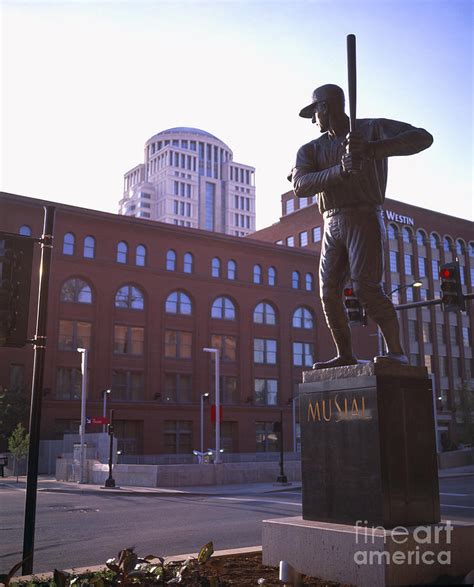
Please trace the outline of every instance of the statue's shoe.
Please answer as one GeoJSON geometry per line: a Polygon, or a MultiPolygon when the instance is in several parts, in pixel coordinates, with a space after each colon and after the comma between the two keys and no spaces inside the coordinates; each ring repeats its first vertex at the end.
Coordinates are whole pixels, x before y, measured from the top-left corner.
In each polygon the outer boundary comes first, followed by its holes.
{"type": "Polygon", "coordinates": [[[326,362],[318,362],[313,365],[313,370],[317,370],[322,369],[352,365],[357,365],[358,363],[357,359],[353,356],[346,357],[338,356],[326,362]]]}
{"type": "Polygon", "coordinates": [[[374,359],[374,363],[381,364],[394,364],[409,365],[409,362],[407,356],[403,354],[393,353],[389,353],[386,355],[376,356],[374,359]]]}

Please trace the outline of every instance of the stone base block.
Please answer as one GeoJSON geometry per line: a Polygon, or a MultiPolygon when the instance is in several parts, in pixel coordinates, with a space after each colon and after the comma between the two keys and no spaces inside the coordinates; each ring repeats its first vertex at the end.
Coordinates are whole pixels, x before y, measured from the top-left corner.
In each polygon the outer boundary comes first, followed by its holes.
{"type": "Polygon", "coordinates": [[[381,587],[397,585],[413,585],[431,583],[444,574],[453,577],[465,576],[474,567],[474,524],[444,520],[436,524],[408,528],[400,527],[388,530],[363,526],[353,526],[305,520],[300,516],[263,521],[263,535],[262,539],[263,561],[265,565],[277,566],[281,560],[287,561],[299,572],[309,576],[361,587],[381,587]]]}

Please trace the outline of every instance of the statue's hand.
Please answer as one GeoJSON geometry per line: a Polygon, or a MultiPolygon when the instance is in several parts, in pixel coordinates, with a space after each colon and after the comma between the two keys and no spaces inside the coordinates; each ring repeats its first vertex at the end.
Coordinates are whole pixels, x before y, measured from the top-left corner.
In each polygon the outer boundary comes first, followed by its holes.
{"type": "Polygon", "coordinates": [[[346,152],[359,155],[364,159],[368,150],[368,144],[359,131],[354,131],[347,134],[345,141],[346,152]]]}
{"type": "Polygon", "coordinates": [[[362,156],[358,153],[349,152],[344,154],[341,159],[341,163],[344,174],[354,174],[359,172],[362,170],[363,160],[362,156]]]}

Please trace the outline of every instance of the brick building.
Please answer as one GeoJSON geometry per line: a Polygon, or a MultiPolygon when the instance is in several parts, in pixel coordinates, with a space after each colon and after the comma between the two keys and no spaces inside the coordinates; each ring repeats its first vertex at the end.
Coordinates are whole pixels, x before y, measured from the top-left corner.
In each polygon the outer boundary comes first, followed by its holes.
{"type": "MultiPolygon", "coordinates": [[[[390,293],[394,304],[440,298],[439,265],[459,258],[464,293],[472,292],[474,288],[474,235],[473,222],[386,198],[384,206],[387,234],[385,257],[385,291],[390,293]],[[423,287],[415,288],[410,285],[419,280],[423,287]]],[[[405,349],[413,365],[426,365],[434,377],[438,414],[438,428],[443,442],[456,437],[455,424],[461,421],[460,390],[463,383],[474,387],[474,366],[472,348],[473,321],[472,302],[468,302],[466,313],[444,313],[439,305],[426,308],[417,308],[399,312],[405,349]]],[[[297,198],[292,191],[282,194],[282,215],[279,222],[252,234],[252,238],[281,245],[282,249],[313,250],[319,258],[323,229],[323,219],[317,207],[316,198],[297,198]]],[[[370,322],[367,328],[357,326],[353,329],[356,351],[360,359],[372,358],[378,351],[380,341],[375,324],[370,322]]]]}
{"type": "MultiPolygon", "coordinates": [[[[61,438],[65,431],[77,432],[80,418],[81,375],[79,346],[88,349],[88,382],[87,417],[102,416],[103,391],[112,388],[106,405],[115,410],[116,430],[124,453],[160,454],[187,453],[199,447],[201,394],[210,392],[213,404],[214,365],[210,354],[201,351],[205,346],[221,349],[222,444],[226,451],[237,452],[272,451],[277,449],[273,427],[283,409],[287,433],[285,449],[292,449],[292,398],[303,369],[312,365],[314,354],[328,356],[332,353],[327,328],[320,328],[321,309],[317,295],[314,252],[190,228],[56,204],[55,235],[48,312],[48,338],[43,395],[42,439],[61,438]]],[[[41,237],[44,205],[52,203],[2,192],[0,196],[0,230],[41,237]]],[[[0,387],[14,390],[31,386],[33,347],[0,349],[0,387]]],[[[34,271],[30,312],[30,336],[34,335],[34,328],[38,274],[34,271]]],[[[205,409],[205,447],[213,446],[209,402],[205,409]]],[[[39,263],[39,246],[35,256],[35,269],[39,263]]],[[[89,431],[100,431],[100,427],[89,426],[89,431]]]]}

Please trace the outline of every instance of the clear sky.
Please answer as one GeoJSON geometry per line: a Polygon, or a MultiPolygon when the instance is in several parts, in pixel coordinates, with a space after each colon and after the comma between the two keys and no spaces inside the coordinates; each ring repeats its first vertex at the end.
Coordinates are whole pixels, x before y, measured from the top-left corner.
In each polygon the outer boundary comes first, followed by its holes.
{"type": "Polygon", "coordinates": [[[336,83],[347,89],[346,56],[346,34],[357,35],[358,117],[389,117],[428,129],[436,140],[430,149],[416,156],[390,159],[388,197],[464,218],[473,219],[473,84],[473,3],[469,0],[390,1],[228,0],[212,1],[190,0],[29,0],[1,0],[2,35],[1,48],[1,190],[117,213],[123,187],[123,173],[143,161],[144,141],[161,130],[179,125],[201,128],[222,139],[233,151],[235,161],[256,166],[257,204],[257,229],[278,221],[280,214],[280,195],[291,187],[286,178],[300,145],[318,136],[318,129],[309,121],[298,117],[299,109],[309,103],[314,88],[325,83],[336,83]]]}

